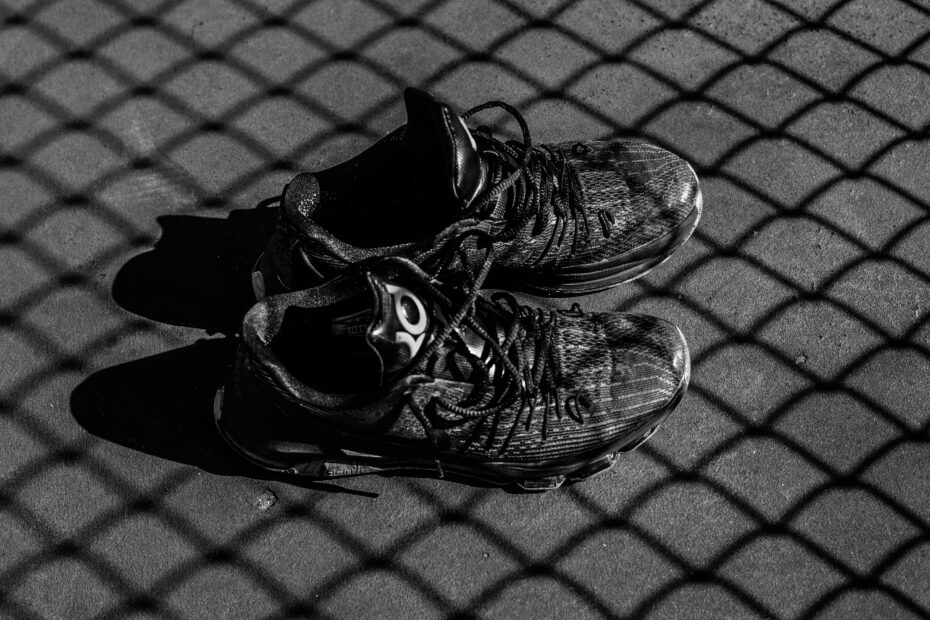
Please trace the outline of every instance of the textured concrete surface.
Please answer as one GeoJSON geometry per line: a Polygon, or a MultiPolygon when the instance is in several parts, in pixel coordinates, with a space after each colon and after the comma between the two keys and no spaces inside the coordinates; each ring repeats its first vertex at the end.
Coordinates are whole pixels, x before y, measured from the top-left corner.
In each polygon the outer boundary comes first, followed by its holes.
{"type": "Polygon", "coordinates": [[[930,7],[924,2],[705,0],[700,2],[369,0],[163,0],[0,0],[0,599],[3,617],[248,617],[321,615],[331,617],[640,617],[917,617],[930,615],[930,399],[928,203],[930,192],[930,7]],[[666,145],[692,161],[705,182],[705,216],[693,241],[649,277],[581,303],[653,313],[679,324],[693,348],[694,385],[678,411],[651,441],[599,478],[543,495],[520,495],[431,479],[367,477],[320,485],[269,478],[234,459],[212,433],[210,400],[229,360],[229,339],[248,300],[248,270],[274,213],[265,203],[294,172],[339,162],[402,121],[401,91],[408,83],[432,90],[462,108],[496,97],[524,109],[536,142],[629,135],[666,145]]]}

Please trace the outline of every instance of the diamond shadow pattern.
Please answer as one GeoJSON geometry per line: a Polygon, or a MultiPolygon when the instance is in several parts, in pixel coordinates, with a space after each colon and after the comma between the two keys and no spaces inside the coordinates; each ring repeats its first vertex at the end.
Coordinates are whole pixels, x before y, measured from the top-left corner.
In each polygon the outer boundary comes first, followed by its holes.
{"type": "Polygon", "coordinates": [[[710,0],[687,2],[374,0],[24,1],[0,0],[0,257],[0,372],[0,612],[11,617],[279,617],[284,616],[695,617],[930,617],[930,414],[928,159],[930,155],[930,9],[921,2],[710,0]],[[692,344],[692,390],[662,432],[606,475],[543,495],[521,495],[425,478],[360,478],[330,484],[271,479],[229,455],[212,430],[211,398],[229,363],[231,338],[248,303],[248,272],[274,218],[273,197],[294,173],[343,160],[404,120],[400,93],[407,84],[426,88],[462,109],[495,97],[523,109],[537,140],[645,138],[691,160],[704,182],[705,218],[692,240],[670,263],[630,285],[583,300],[588,307],[649,312],[677,322],[692,344]]]}

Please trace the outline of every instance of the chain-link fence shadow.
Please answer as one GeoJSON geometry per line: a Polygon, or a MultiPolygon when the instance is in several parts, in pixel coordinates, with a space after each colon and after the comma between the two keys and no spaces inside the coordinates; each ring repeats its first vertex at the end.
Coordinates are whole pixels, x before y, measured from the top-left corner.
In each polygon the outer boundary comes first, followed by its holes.
{"type": "Polygon", "coordinates": [[[12,617],[407,616],[838,616],[930,616],[930,507],[928,423],[928,127],[930,107],[930,8],[914,0],[889,3],[706,0],[686,3],[590,0],[452,2],[214,0],[114,1],[5,1],[0,34],[0,250],[5,268],[0,296],[0,548],[0,612],[12,617]],[[212,429],[212,397],[230,362],[229,338],[249,301],[248,272],[274,220],[269,200],[295,172],[339,162],[403,121],[401,90],[410,84],[432,91],[461,109],[494,97],[525,110],[536,142],[617,137],[644,139],[670,148],[692,162],[704,182],[705,216],[693,239],[670,262],[640,281],[581,303],[653,313],[679,324],[691,343],[694,377],[689,395],[661,433],[605,475],[549,494],[522,496],[431,479],[369,478],[330,484],[269,480],[228,453],[212,429]]]}

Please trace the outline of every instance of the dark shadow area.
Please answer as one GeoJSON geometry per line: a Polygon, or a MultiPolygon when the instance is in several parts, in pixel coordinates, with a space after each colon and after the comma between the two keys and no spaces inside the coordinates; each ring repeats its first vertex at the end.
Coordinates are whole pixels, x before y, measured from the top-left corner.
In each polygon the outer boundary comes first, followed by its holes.
{"type": "Polygon", "coordinates": [[[161,458],[198,467],[208,472],[226,475],[255,475],[258,471],[245,465],[225,445],[214,427],[212,411],[215,392],[225,379],[231,365],[233,346],[232,339],[199,340],[189,346],[115,366],[95,373],[82,382],[72,393],[71,406],[74,417],[88,432],[105,440],[161,458]]]}
{"type": "Polygon", "coordinates": [[[277,209],[267,206],[277,200],[270,199],[252,209],[232,211],[226,219],[179,215],[164,216],[157,218],[163,232],[153,249],[133,258],[122,267],[115,277],[112,292],[114,300],[126,310],[149,319],[173,325],[203,329],[209,334],[220,333],[230,335],[238,331],[243,315],[254,302],[250,280],[252,268],[268,240],[274,227],[277,209]]]}
{"type": "Polygon", "coordinates": [[[228,476],[245,476],[261,480],[283,480],[290,484],[320,491],[344,492],[366,496],[372,495],[299,478],[280,476],[253,466],[239,457],[223,442],[214,425],[214,397],[230,369],[234,350],[233,338],[199,340],[189,346],[118,365],[92,374],[73,391],[71,397],[71,414],[85,430],[101,439],[160,458],[196,467],[212,474],[228,476]]]}
{"type": "MultiPolygon", "coordinates": [[[[274,479],[275,474],[253,466],[233,453],[221,439],[214,425],[214,396],[230,370],[235,349],[233,338],[201,340],[188,346],[111,367],[92,374],[71,393],[71,412],[80,425],[96,437],[157,457],[193,466],[214,474],[247,476],[258,479],[274,479]]],[[[125,309],[146,318],[173,325],[203,329],[209,334],[221,333],[230,336],[238,332],[244,314],[254,302],[251,286],[251,270],[272,232],[277,214],[276,198],[264,201],[253,209],[232,211],[225,219],[183,215],[158,217],[163,232],[153,249],[129,260],[114,277],[113,299],[125,309]]],[[[343,489],[287,477],[289,483],[322,490],[339,491],[343,489]]]]}

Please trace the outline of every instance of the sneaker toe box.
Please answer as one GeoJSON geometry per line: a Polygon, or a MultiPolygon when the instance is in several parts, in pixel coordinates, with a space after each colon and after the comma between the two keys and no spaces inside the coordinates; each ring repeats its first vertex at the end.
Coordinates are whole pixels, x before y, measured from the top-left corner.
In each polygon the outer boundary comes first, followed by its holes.
{"type": "Polygon", "coordinates": [[[579,177],[588,213],[597,219],[603,235],[613,239],[612,245],[620,245],[613,250],[625,251],[654,241],[674,230],[689,218],[696,219],[702,209],[702,195],[699,181],[693,169],[685,160],[666,150],[649,144],[633,142],[593,142],[573,146],[571,158],[579,177]]]}
{"type": "Polygon", "coordinates": [[[690,357],[687,344],[680,330],[664,320],[649,316],[629,315],[619,315],[607,330],[612,363],[610,397],[613,408],[627,421],[639,423],[654,417],[664,417],[677,403],[686,389],[690,378],[690,357]]]}

